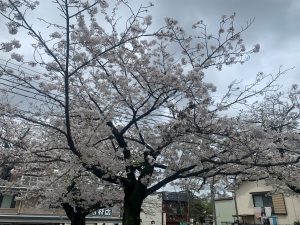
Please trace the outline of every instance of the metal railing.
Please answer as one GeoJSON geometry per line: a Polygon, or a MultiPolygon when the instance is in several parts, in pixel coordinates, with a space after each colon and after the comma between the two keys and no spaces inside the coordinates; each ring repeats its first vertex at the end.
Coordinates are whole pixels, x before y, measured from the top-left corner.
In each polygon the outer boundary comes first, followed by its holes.
{"type": "MultiPolygon", "coordinates": [[[[242,222],[238,223],[223,221],[221,221],[221,225],[263,225],[259,223],[244,223],[242,222]]],[[[279,225],[294,225],[292,224],[276,224],[279,225]]]]}

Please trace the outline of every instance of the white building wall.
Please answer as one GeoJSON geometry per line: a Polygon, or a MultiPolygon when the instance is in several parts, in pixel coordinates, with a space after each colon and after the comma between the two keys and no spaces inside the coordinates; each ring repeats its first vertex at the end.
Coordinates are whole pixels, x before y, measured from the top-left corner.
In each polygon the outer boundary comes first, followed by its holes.
{"type": "MultiPolygon", "coordinates": [[[[255,192],[272,191],[272,187],[266,186],[263,181],[258,181],[254,182],[246,182],[241,185],[236,192],[236,200],[237,204],[238,214],[242,215],[243,214],[254,214],[254,208],[252,196],[250,193],[255,192]]],[[[288,215],[278,215],[278,224],[293,224],[295,221],[300,220],[300,197],[294,196],[286,196],[285,194],[284,198],[286,206],[287,214],[288,215]]]]}
{"type": "Polygon", "coordinates": [[[157,225],[161,225],[162,223],[162,196],[160,193],[156,193],[158,194],[151,195],[146,198],[142,206],[142,211],[140,215],[142,222],[141,220],[141,225],[151,225],[151,222],[154,221],[154,224],[157,225]]]}
{"type": "Polygon", "coordinates": [[[288,224],[292,224],[296,221],[300,221],[300,197],[292,196],[288,197],[285,197],[286,208],[288,213],[287,217],[284,219],[290,223],[288,224]]]}
{"type": "Polygon", "coordinates": [[[216,219],[217,225],[222,225],[222,222],[226,222],[230,223],[234,222],[233,217],[236,213],[235,210],[234,200],[232,199],[228,199],[224,200],[215,200],[216,219]]]}

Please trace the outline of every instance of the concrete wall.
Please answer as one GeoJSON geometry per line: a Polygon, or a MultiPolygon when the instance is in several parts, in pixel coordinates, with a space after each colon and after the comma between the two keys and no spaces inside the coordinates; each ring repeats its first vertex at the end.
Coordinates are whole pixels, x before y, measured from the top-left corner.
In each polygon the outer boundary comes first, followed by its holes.
{"type": "Polygon", "coordinates": [[[215,201],[216,219],[217,225],[221,225],[221,222],[233,222],[233,216],[231,215],[235,215],[235,207],[234,200],[232,199],[226,199],[222,200],[217,200],[215,201]]]}
{"type": "Polygon", "coordinates": [[[142,220],[141,225],[151,225],[151,221],[155,221],[155,225],[161,225],[162,223],[162,198],[161,194],[153,194],[155,195],[151,195],[146,198],[142,206],[142,211],[140,215],[141,219],[142,220]]]}
{"type": "MultiPolygon", "coordinates": [[[[246,182],[241,185],[240,186],[236,192],[236,197],[238,212],[238,214],[254,214],[254,208],[252,196],[250,193],[255,192],[272,191],[272,187],[266,186],[263,181],[257,181],[255,182],[246,182]]],[[[278,215],[278,223],[281,224],[293,224],[295,221],[300,220],[300,197],[294,196],[286,196],[285,194],[284,198],[286,206],[287,211],[287,215],[278,215]]]]}

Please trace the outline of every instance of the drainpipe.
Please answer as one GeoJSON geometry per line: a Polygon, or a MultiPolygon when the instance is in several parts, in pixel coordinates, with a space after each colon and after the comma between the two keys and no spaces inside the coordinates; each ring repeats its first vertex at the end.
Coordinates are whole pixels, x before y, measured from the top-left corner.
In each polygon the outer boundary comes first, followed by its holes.
{"type": "Polygon", "coordinates": [[[19,203],[17,214],[20,214],[22,202],[21,200],[19,203]]]}
{"type": "Polygon", "coordinates": [[[235,212],[237,216],[238,214],[238,210],[236,196],[236,192],[234,191],[232,192],[233,196],[235,208],[235,212]]]}

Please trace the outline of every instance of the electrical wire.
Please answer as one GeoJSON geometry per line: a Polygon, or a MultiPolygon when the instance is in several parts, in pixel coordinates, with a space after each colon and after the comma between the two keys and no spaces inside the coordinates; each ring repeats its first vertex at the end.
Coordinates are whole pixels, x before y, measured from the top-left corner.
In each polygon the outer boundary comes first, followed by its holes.
{"type": "Polygon", "coordinates": [[[13,94],[27,98],[33,99],[39,101],[49,104],[53,105],[58,106],[57,104],[51,102],[45,101],[44,100],[33,97],[19,93],[9,90],[3,89],[0,88],[0,91],[11,93],[13,94]]]}
{"type": "MultiPolygon", "coordinates": [[[[37,92],[33,92],[31,87],[21,83],[19,83],[17,82],[12,80],[6,79],[0,76],[0,79],[11,83],[16,84],[21,87],[31,89],[30,91],[3,83],[0,83],[1,84],[5,86],[9,87],[22,91],[36,95],[43,97],[47,97],[46,93],[44,96],[42,93],[37,92]]],[[[1,66],[2,70],[7,72],[6,69],[7,68],[18,71],[18,72],[22,72],[26,75],[32,76],[33,75],[23,72],[25,71],[20,71],[16,68],[9,66],[6,64],[0,63],[0,68],[1,66]],[[4,67],[6,68],[3,68],[4,67]]],[[[2,59],[0,59],[0,60],[25,69],[31,71],[35,73],[42,74],[42,73],[33,70],[17,64],[10,62],[8,62],[2,59]]],[[[19,94],[20,96],[27,97],[31,97],[23,94],[19,94]]],[[[54,98],[58,97],[62,97],[57,94],[56,96],[50,96],[54,98]]],[[[14,75],[7,73],[8,76],[15,77],[14,75]]],[[[51,81],[41,78],[39,78],[45,81],[49,82],[51,81]]],[[[17,95],[19,93],[10,91],[10,93],[13,93],[17,95]]],[[[39,84],[41,83],[34,81],[30,81],[37,84],[39,84]]],[[[39,101],[42,101],[40,98],[39,101]]],[[[43,102],[48,102],[46,101],[45,101],[43,102]]],[[[18,79],[17,77],[16,79],[18,79]]],[[[31,98],[33,98],[32,96],[31,98]]]]}
{"type": "MultiPolygon", "coordinates": [[[[24,71],[21,71],[17,68],[12,67],[5,64],[0,63],[0,68],[7,73],[7,75],[14,77],[17,75],[10,74],[8,73],[7,68],[13,70],[18,71],[16,72],[21,72],[25,75],[33,76],[33,75],[28,73],[24,71]]],[[[48,80],[43,78],[38,78],[40,79],[48,82],[52,82],[48,80]]],[[[32,80],[31,81],[31,82],[39,84],[39,82],[32,80]]],[[[37,72],[33,70],[30,71],[34,71],[36,73],[44,75],[44,74],[37,72]]],[[[21,79],[20,77],[19,79],[21,79]]]]}
{"type": "Polygon", "coordinates": [[[0,82],[0,84],[7,87],[12,87],[10,88],[15,89],[29,93],[43,97],[46,97],[44,95],[34,92],[24,89],[11,85],[0,82]]]}
{"type": "MultiPolygon", "coordinates": [[[[2,83],[0,81],[0,84],[5,85],[3,86],[11,87],[11,88],[20,90],[26,92],[31,93],[35,95],[38,95],[42,97],[47,97],[47,95],[42,93],[30,91],[25,89],[20,88],[16,86],[8,85],[10,84],[2,83]]],[[[24,84],[13,81],[0,77],[0,80],[4,80],[5,81],[10,82],[19,86],[30,89],[31,90],[33,89],[29,86],[24,85],[24,84]]],[[[53,96],[55,97],[51,96],[52,98],[61,97],[60,95],[57,95],[53,96]]],[[[49,93],[48,95],[50,95],[49,93]]]]}
{"type": "MultiPolygon", "coordinates": [[[[51,103],[49,104],[58,105],[54,103],[52,103],[49,101],[42,100],[34,97],[30,96],[15,92],[13,92],[12,89],[15,89],[32,94],[36,95],[34,96],[39,96],[45,98],[48,96],[46,95],[45,95],[38,93],[34,92],[24,89],[14,86],[0,82],[0,84],[4,86],[12,88],[11,89],[12,90],[7,89],[1,89],[2,91],[7,92],[24,97],[25,97],[38,100],[38,101],[42,101],[46,103],[51,103]]],[[[50,100],[54,101],[56,101],[50,98],[47,98],[50,100]]],[[[3,80],[4,79],[0,78],[1,79],[3,80]]],[[[14,83],[16,83],[15,81],[14,83]]],[[[20,86],[22,86],[21,84],[20,86]]]]}
{"type": "MultiPolygon", "coordinates": [[[[11,64],[20,68],[22,68],[38,74],[43,75],[44,75],[43,73],[29,68],[22,65],[19,65],[15,63],[2,59],[0,59],[0,61],[4,61],[3,62],[11,64]]],[[[5,64],[0,63],[0,65],[3,65],[9,67],[5,64]]],[[[11,66],[10,68],[12,68],[11,66]]]]}

